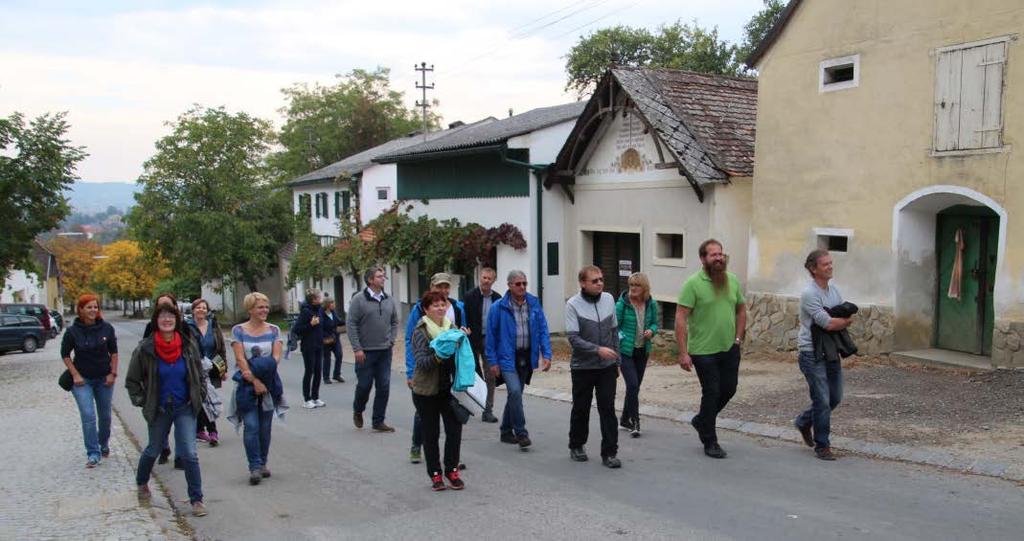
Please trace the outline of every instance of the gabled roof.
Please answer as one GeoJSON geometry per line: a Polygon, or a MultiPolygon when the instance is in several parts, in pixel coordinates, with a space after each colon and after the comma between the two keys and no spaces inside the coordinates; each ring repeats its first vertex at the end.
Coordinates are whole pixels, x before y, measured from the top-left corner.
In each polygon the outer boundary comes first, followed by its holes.
{"type": "MultiPolygon", "coordinates": [[[[319,183],[326,181],[332,181],[340,174],[344,172],[350,175],[354,175],[373,165],[373,158],[386,154],[395,152],[401,149],[423,143],[424,137],[422,133],[417,133],[394,139],[385,143],[371,148],[289,181],[288,185],[293,187],[319,183]]],[[[428,142],[450,134],[493,119],[488,118],[473,124],[466,124],[445,130],[440,130],[426,133],[426,138],[428,142]]]]}
{"type": "Polygon", "coordinates": [[[606,73],[558,156],[550,182],[572,182],[585,154],[584,150],[600,132],[599,128],[605,116],[626,108],[634,108],[655,133],[658,141],[666,147],[670,156],[664,158],[667,163],[674,157],[675,164],[702,198],[701,184],[727,182],[730,176],[751,176],[753,171],[754,141],[756,117],[757,81],[752,79],[665,69],[615,68],[606,73]],[[615,97],[620,88],[626,97],[615,97]]]}
{"type": "Polygon", "coordinates": [[[744,62],[746,66],[753,69],[767,51],[771,48],[782,32],[801,2],[801,0],[790,0],[784,9],[775,25],[772,26],[755,49],[744,62]]]}
{"type": "Polygon", "coordinates": [[[397,162],[411,157],[504,143],[510,138],[535,131],[574,119],[583,111],[586,102],[576,102],[566,104],[535,109],[507,118],[478,123],[428,142],[406,147],[387,154],[382,154],[373,161],[384,163],[397,162]]]}

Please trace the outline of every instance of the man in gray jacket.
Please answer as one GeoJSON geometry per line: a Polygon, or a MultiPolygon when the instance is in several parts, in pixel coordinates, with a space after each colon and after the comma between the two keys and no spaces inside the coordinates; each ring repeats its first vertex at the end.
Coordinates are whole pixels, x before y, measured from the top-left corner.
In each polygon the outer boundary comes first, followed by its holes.
{"type": "Polygon", "coordinates": [[[371,389],[375,387],[372,421],[372,429],[379,432],[395,432],[393,428],[385,423],[385,413],[389,397],[392,351],[398,325],[398,315],[393,299],[382,290],[386,279],[383,268],[376,267],[367,271],[363,276],[367,287],[351,299],[346,319],[347,332],[354,354],[357,383],[353,407],[353,421],[356,428],[363,428],[363,415],[371,389]]]}
{"type": "Polygon", "coordinates": [[[603,464],[610,468],[620,468],[621,463],[617,456],[617,422],[614,406],[619,360],[619,345],[618,324],[615,314],[615,302],[611,294],[603,292],[604,280],[602,270],[595,266],[587,266],[580,270],[578,276],[581,291],[566,302],[566,333],[572,349],[570,366],[573,398],[570,422],[569,446],[571,459],[580,462],[588,460],[584,446],[588,439],[590,407],[596,390],[597,406],[602,434],[601,453],[603,464]]]}

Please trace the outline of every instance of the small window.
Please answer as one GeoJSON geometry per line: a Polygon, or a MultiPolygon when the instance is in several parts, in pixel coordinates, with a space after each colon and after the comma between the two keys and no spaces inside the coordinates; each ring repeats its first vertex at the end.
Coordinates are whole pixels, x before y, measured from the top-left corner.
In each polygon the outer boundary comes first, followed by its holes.
{"type": "Polygon", "coordinates": [[[855,55],[822,61],[820,65],[819,78],[819,92],[827,92],[857,87],[859,84],[859,55],[855,55]]]}
{"type": "Polygon", "coordinates": [[[377,188],[377,199],[380,200],[388,200],[389,198],[389,189],[385,187],[386,188],[377,188]]]}
{"type": "Polygon", "coordinates": [[[830,251],[831,252],[848,252],[849,237],[842,235],[818,235],[818,248],[830,251]]]}
{"type": "Polygon", "coordinates": [[[547,276],[559,276],[559,243],[555,242],[549,242],[547,245],[547,276]]]}
{"type": "Polygon", "coordinates": [[[683,234],[662,234],[660,233],[656,235],[656,257],[661,258],[681,259],[683,256],[683,234]]]}
{"type": "Polygon", "coordinates": [[[658,309],[660,313],[660,328],[664,330],[674,331],[676,310],[677,306],[676,303],[658,301],[658,309]]]}

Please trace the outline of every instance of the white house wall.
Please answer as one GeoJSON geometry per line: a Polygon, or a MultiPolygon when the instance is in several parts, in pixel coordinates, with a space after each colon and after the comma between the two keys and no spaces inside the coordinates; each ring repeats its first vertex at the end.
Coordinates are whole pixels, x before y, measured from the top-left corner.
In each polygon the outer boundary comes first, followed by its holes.
{"type": "Polygon", "coordinates": [[[36,273],[27,273],[22,270],[11,270],[5,279],[3,288],[0,292],[0,302],[7,303],[18,303],[47,304],[47,298],[45,289],[42,283],[38,282],[36,273]]]}
{"type": "Polygon", "coordinates": [[[360,217],[364,225],[371,221],[394,204],[397,193],[397,164],[375,164],[363,170],[360,185],[360,217]],[[388,197],[382,200],[378,198],[378,188],[387,189],[388,197]]]}

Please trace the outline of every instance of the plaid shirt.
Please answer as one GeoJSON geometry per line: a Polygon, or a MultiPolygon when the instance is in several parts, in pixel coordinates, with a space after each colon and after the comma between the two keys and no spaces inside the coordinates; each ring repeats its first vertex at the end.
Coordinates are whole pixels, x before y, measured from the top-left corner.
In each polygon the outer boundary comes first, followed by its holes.
{"type": "Polygon", "coordinates": [[[529,310],[529,305],[525,301],[520,305],[513,299],[511,303],[516,323],[516,350],[525,350],[530,348],[529,310]]]}

